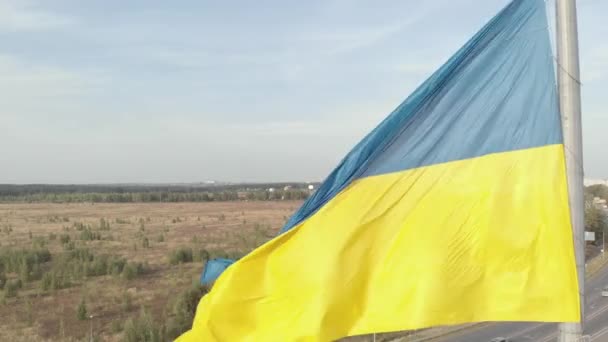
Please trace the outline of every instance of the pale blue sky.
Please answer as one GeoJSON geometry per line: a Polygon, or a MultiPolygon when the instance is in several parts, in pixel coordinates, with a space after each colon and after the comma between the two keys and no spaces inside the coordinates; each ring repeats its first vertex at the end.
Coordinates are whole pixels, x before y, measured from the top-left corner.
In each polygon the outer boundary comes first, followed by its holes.
{"type": "MultiPolygon", "coordinates": [[[[322,180],[346,152],[507,3],[507,0],[418,0],[202,1],[0,0],[0,183],[193,182],[211,179],[227,181],[295,181],[322,180]]],[[[605,22],[608,0],[579,0],[586,175],[608,178],[608,158],[604,157],[608,128],[606,85],[608,81],[608,26],[605,22]]]]}

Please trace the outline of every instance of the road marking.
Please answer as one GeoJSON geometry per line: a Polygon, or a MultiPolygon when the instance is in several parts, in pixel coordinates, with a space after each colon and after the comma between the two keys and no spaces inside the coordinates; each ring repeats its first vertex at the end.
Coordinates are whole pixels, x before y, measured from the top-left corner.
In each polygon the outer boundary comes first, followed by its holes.
{"type": "Polygon", "coordinates": [[[429,338],[423,337],[418,340],[413,340],[410,342],[427,341],[437,341],[435,342],[444,341],[448,341],[445,339],[449,339],[457,337],[460,335],[465,335],[481,330],[491,325],[487,322],[481,322],[479,323],[475,323],[474,326],[461,329],[453,331],[449,331],[444,335],[429,338]]]}
{"type": "Polygon", "coordinates": [[[548,342],[552,340],[557,337],[557,333],[555,332],[554,332],[543,339],[537,342],[548,342]]]}
{"type": "Polygon", "coordinates": [[[512,339],[516,337],[520,336],[527,333],[528,332],[534,330],[543,326],[543,324],[537,324],[520,331],[515,334],[511,335],[508,336],[508,338],[512,339]]]}
{"type": "Polygon", "coordinates": [[[591,336],[591,339],[592,341],[601,336],[606,335],[604,334],[608,333],[608,327],[606,327],[591,336]]]}
{"type": "MultiPolygon", "coordinates": [[[[601,314],[608,311],[608,305],[607,305],[605,306],[604,306],[600,309],[592,314],[588,317],[587,318],[587,322],[596,318],[601,314]]],[[[608,327],[607,327],[592,335],[592,336],[591,340],[595,340],[598,337],[602,336],[607,333],[608,333],[608,327]]],[[[558,333],[556,332],[550,335],[539,341],[537,342],[548,342],[556,338],[558,333]]]]}
{"type": "Polygon", "coordinates": [[[608,311],[608,305],[603,305],[605,306],[602,306],[597,310],[591,314],[586,317],[587,322],[588,321],[593,319],[607,311],[608,311]]]}
{"type": "MultiPolygon", "coordinates": [[[[593,320],[602,314],[608,311],[608,305],[600,306],[602,307],[587,316],[586,321],[590,321],[593,320]]],[[[523,330],[515,334],[509,336],[509,338],[514,338],[536,329],[544,326],[544,324],[540,324],[533,326],[523,330]]],[[[537,342],[548,342],[557,337],[557,333],[552,333],[552,334],[537,342]]],[[[602,330],[602,334],[598,336],[608,333],[608,327],[602,330]]]]}

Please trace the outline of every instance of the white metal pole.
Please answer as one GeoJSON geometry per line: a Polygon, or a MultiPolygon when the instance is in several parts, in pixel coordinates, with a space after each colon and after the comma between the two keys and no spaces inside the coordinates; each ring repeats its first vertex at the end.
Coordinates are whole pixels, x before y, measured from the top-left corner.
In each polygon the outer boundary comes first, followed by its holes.
{"type": "Polygon", "coordinates": [[[583,171],[582,136],[580,92],[580,79],[576,4],[575,0],[556,0],[557,48],[558,64],[557,68],[560,112],[561,113],[566,161],[568,186],[570,208],[579,286],[581,309],[581,318],[579,322],[560,323],[559,328],[559,342],[575,342],[581,338],[584,328],[585,288],[585,261],[583,171]]]}
{"type": "Polygon", "coordinates": [[[90,322],[90,342],[93,342],[93,317],[95,316],[91,315],[89,316],[90,322]]]}
{"type": "Polygon", "coordinates": [[[601,250],[603,259],[605,256],[605,240],[606,226],[608,223],[608,216],[607,218],[608,211],[606,208],[606,204],[602,204],[601,210],[602,214],[602,248],[601,250]]]}

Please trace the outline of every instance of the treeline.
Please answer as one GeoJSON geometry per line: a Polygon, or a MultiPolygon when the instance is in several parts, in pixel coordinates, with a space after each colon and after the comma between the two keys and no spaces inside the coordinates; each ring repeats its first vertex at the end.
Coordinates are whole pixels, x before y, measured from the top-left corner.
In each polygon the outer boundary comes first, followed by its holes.
{"type": "Polygon", "coordinates": [[[0,184],[0,196],[18,196],[30,194],[47,193],[144,193],[156,192],[169,193],[208,192],[214,193],[226,191],[229,192],[248,191],[263,190],[271,188],[276,189],[283,189],[287,188],[300,189],[307,189],[309,184],[317,188],[319,183],[267,183],[249,184],[245,183],[235,184],[210,184],[204,183],[200,184],[192,183],[189,184],[91,184],[77,184],[73,185],[67,184],[0,184]]]}
{"type": "Polygon", "coordinates": [[[597,197],[608,200],[608,186],[601,184],[595,184],[597,185],[593,185],[585,187],[585,195],[596,197],[597,197]]]}
{"type": "Polygon", "coordinates": [[[25,202],[29,203],[36,202],[68,203],[79,202],[106,203],[158,202],[205,202],[246,200],[255,201],[292,200],[302,200],[308,198],[310,191],[306,189],[290,189],[288,190],[278,190],[232,191],[210,192],[205,191],[193,192],[102,192],[81,193],[79,192],[65,193],[38,193],[6,194],[0,194],[0,202],[25,202]]]}
{"type": "Polygon", "coordinates": [[[603,235],[608,229],[608,215],[604,209],[594,203],[594,198],[597,197],[601,199],[608,200],[608,187],[604,185],[599,184],[586,187],[584,192],[585,198],[585,213],[584,218],[585,230],[595,232],[596,238],[596,243],[602,242],[603,235]]]}

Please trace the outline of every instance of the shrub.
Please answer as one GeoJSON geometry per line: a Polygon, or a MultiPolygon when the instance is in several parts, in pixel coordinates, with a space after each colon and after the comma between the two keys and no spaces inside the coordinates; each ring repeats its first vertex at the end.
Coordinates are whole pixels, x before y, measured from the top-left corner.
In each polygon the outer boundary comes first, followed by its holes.
{"type": "Polygon", "coordinates": [[[88,248],[76,248],[66,253],[65,256],[70,260],[89,261],[93,261],[94,257],[94,256],[90,251],[88,248]]]}
{"type": "Polygon", "coordinates": [[[125,291],[124,290],[122,297],[122,308],[125,313],[131,310],[132,308],[132,298],[129,292],[125,291]]]}
{"type": "Polygon", "coordinates": [[[114,257],[109,261],[107,270],[107,274],[116,275],[118,275],[122,273],[126,264],[126,260],[127,259],[114,257]]]}
{"type": "Polygon", "coordinates": [[[123,330],[123,325],[121,320],[113,320],[111,323],[111,324],[110,328],[113,333],[117,333],[123,330]]]}
{"type": "Polygon", "coordinates": [[[131,280],[135,278],[136,276],[136,271],[134,267],[130,264],[128,264],[123,270],[122,274],[121,275],[123,279],[127,280],[131,280]]]}
{"type": "Polygon", "coordinates": [[[51,289],[51,284],[54,282],[55,272],[51,271],[43,274],[40,285],[43,291],[47,291],[47,290],[51,289]]]}
{"type": "Polygon", "coordinates": [[[81,222],[75,222],[74,221],[73,226],[77,231],[81,231],[88,227],[88,226],[81,222]]]}
{"type": "Polygon", "coordinates": [[[46,291],[50,289],[50,286],[53,272],[47,272],[43,274],[41,281],[40,286],[43,291],[46,291]]]}
{"type": "Polygon", "coordinates": [[[69,242],[63,245],[64,250],[69,251],[74,250],[76,248],[75,245],[74,241],[69,241],[69,242]]]}
{"type": "MultiPolygon", "coordinates": [[[[53,289],[58,289],[70,286],[72,279],[80,279],[84,277],[90,277],[106,275],[121,275],[126,264],[126,259],[117,256],[105,255],[95,255],[87,248],[74,248],[56,256],[49,271],[42,276],[41,288],[44,290],[53,289]]],[[[35,274],[33,270],[31,274],[35,274]]]]}
{"type": "Polygon", "coordinates": [[[191,248],[190,248],[183,247],[176,250],[172,251],[169,257],[169,260],[170,264],[175,265],[181,263],[185,263],[192,262],[193,260],[193,253],[191,248]]]}
{"type": "Polygon", "coordinates": [[[167,327],[167,337],[173,339],[177,337],[189,329],[190,329],[198,303],[204,294],[208,293],[208,288],[198,284],[193,284],[192,286],[180,294],[173,306],[172,311],[172,317],[169,319],[167,327]]]}
{"type": "Polygon", "coordinates": [[[164,234],[161,233],[157,238],[157,242],[164,242],[165,240],[164,234]]]}
{"type": "Polygon", "coordinates": [[[200,248],[202,249],[197,250],[195,254],[194,255],[194,261],[201,262],[205,262],[210,259],[210,254],[206,249],[200,248]]]}
{"type": "Polygon", "coordinates": [[[41,249],[34,251],[34,258],[40,263],[42,263],[47,262],[51,260],[51,254],[49,250],[45,248],[41,248],[41,249]]]}
{"type": "Polygon", "coordinates": [[[13,226],[9,224],[5,224],[3,228],[3,232],[7,235],[11,235],[10,234],[13,230],[13,226]]]}
{"type": "Polygon", "coordinates": [[[77,316],[78,320],[86,320],[87,318],[87,310],[86,303],[84,298],[82,298],[77,309],[77,316]]]}
{"type": "Polygon", "coordinates": [[[45,247],[47,243],[47,242],[44,237],[36,236],[38,237],[34,237],[32,241],[32,246],[35,248],[41,249],[45,247]]]}
{"type": "Polygon", "coordinates": [[[163,325],[156,323],[150,314],[143,308],[142,308],[139,316],[127,320],[124,326],[124,342],[159,342],[167,340],[165,336],[165,330],[163,325]]]}
{"type": "Polygon", "coordinates": [[[51,260],[51,255],[48,249],[44,248],[40,248],[38,249],[31,249],[11,250],[13,249],[0,250],[0,270],[4,270],[9,273],[17,273],[25,279],[23,280],[29,280],[30,272],[35,270],[37,274],[41,264],[45,263],[51,260]]]}
{"type": "Polygon", "coordinates": [[[108,257],[105,255],[97,257],[93,257],[93,260],[84,264],[85,272],[86,276],[99,276],[107,274],[108,270],[108,257]]]}
{"type": "Polygon", "coordinates": [[[71,241],[70,235],[66,234],[61,234],[60,237],[60,241],[62,244],[66,244],[70,242],[70,239],[71,241]]]}
{"type": "Polygon", "coordinates": [[[87,228],[83,229],[80,234],[80,239],[82,240],[86,240],[90,241],[95,240],[101,240],[101,234],[97,232],[92,231],[88,226],[87,228]]]}
{"type": "Polygon", "coordinates": [[[110,225],[109,221],[104,219],[105,218],[100,218],[99,229],[102,230],[110,230],[110,225]]]}
{"type": "Polygon", "coordinates": [[[18,291],[22,286],[22,284],[20,280],[10,280],[6,283],[5,290],[5,295],[7,298],[16,297],[18,293],[18,291]]]}
{"type": "Polygon", "coordinates": [[[19,276],[22,282],[25,283],[29,282],[30,280],[30,272],[31,268],[30,264],[28,264],[26,260],[23,260],[19,272],[19,276]]]}
{"type": "Polygon", "coordinates": [[[129,262],[124,268],[122,273],[122,277],[126,280],[131,280],[136,278],[136,277],[145,273],[145,268],[143,264],[141,263],[129,262]]]}
{"type": "Polygon", "coordinates": [[[0,290],[4,289],[5,286],[7,281],[6,275],[4,273],[0,272],[0,290]]]}
{"type": "Polygon", "coordinates": [[[148,248],[150,247],[148,238],[146,237],[145,236],[142,240],[142,247],[144,248],[148,248]]]}

